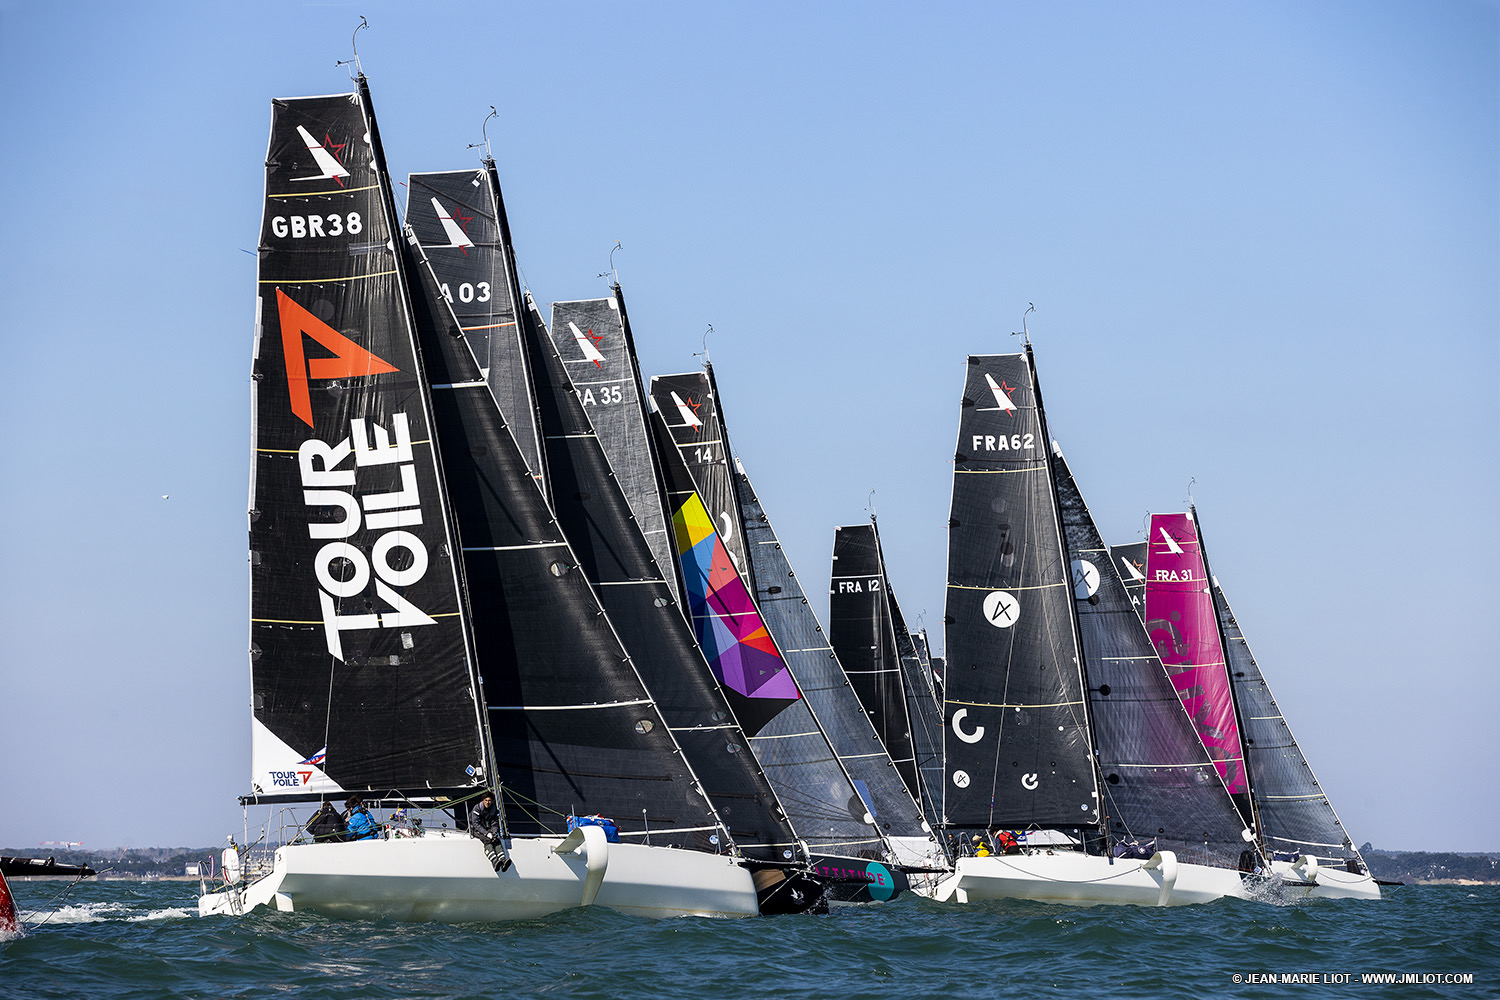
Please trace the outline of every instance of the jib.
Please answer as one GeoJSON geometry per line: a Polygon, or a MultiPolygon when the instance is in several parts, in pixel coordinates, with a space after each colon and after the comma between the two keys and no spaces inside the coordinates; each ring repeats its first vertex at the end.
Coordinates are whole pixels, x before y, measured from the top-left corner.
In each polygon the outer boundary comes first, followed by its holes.
{"type": "Polygon", "coordinates": [[[279,238],[307,238],[336,237],[348,234],[355,235],[360,233],[363,227],[360,212],[351,212],[346,215],[337,214],[302,216],[278,216],[271,218],[272,233],[279,238]]]}

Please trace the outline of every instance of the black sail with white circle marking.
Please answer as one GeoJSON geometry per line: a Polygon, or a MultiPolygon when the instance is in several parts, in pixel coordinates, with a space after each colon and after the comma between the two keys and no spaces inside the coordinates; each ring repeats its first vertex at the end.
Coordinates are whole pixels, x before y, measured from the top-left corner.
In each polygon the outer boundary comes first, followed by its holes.
{"type": "Polygon", "coordinates": [[[1068,566],[1053,489],[1045,430],[1026,355],[993,355],[968,358],[956,450],[948,545],[948,581],[945,606],[944,821],[950,827],[1094,826],[1098,823],[1098,802],[1068,566]]]}

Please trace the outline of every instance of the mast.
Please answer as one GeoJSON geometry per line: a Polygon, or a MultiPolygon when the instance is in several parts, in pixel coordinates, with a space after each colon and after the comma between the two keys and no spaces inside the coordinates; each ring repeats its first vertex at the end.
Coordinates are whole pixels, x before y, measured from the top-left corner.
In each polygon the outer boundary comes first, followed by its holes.
{"type": "MultiPolygon", "coordinates": [[[[1068,576],[1071,582],[1072,573],[1064,527],[1064,520],[1057,486],[1058,478],[1056,463],[1059,452],[1048,428],[1031,344],[1028,336],[1024,344],[1025,356],[1035,398],[1036,410],[1048,467],[1048,473],[1056,536],[1062,560],[1068,567],[1068,576]]],[[[1083,699],[1096,790],[1104,787],[1105,781],[1100,764],[1093,701],[1089,696],[1083,699]]],[[[1076,649],[1078,654],[1076,659],[1085,691],[1089,691],[1087,659],[1076,602],[1068,601],[1067,605],[1076,649]]],[[[1109,853],[1111,835],[1107,799],[1096,795],[1099,813],[1098,827],[1105,840],[1105,852],[1109,853]]]]}
{"type": "Polygon", "coordinates": [[[394,205],[366,80],[359,76],[356,94],[274,100],[260,257],[258,329],[255,356],[250,528],[253,801],[313,801],[354,791],[429,799],[463,792],[478,783],[487,763],[487,742],[476,706],[477,682],[449,529],[450,519],[415,340],[404,267],[394,245],[394,205]]]}

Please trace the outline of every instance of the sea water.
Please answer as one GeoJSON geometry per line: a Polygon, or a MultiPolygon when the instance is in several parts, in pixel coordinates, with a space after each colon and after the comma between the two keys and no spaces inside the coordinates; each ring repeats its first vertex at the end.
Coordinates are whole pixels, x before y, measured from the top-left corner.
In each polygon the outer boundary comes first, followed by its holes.
{"type": "Polygon", "coordinates": [[[944,905],[909,896],[879,906],[839,909],[828,915],[736,920],[693,918],[649,920],[591,907],[513,923],[450,925],[338,920],[307,913],[256,912],[246,918],[196,916],[197,883],[13,881],[11,886],[28,929],[24,937],[0,942],[0,996],[7,998],[360,998],[415,997],[720,998],[860,998],[1074,997],[1087,998],[1230,997],[1482,998],[1500,996],[1500,886],[1415,886],[1387,889],[1381,902],[1325,900],[1279,905],[1228,899],[1210,904],[1165,908],[1059,906],[1023,901],[944,905]]]}

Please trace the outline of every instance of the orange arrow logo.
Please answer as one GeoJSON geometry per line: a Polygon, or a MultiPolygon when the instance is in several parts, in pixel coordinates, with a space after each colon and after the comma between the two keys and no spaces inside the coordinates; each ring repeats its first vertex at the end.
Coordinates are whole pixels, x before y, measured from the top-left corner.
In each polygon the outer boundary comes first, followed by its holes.
{"type": "Polygon", "coordinates": [[[332,379],[395,372],[399,370],[333,329],[278,288],[276,292],[292,412],[312,428],[313,422],[308,379],[332,379]],[[306,359],[303,344],[304,335],[309,336],[321,346],[334,353],[335,357],[306,359]]]}

